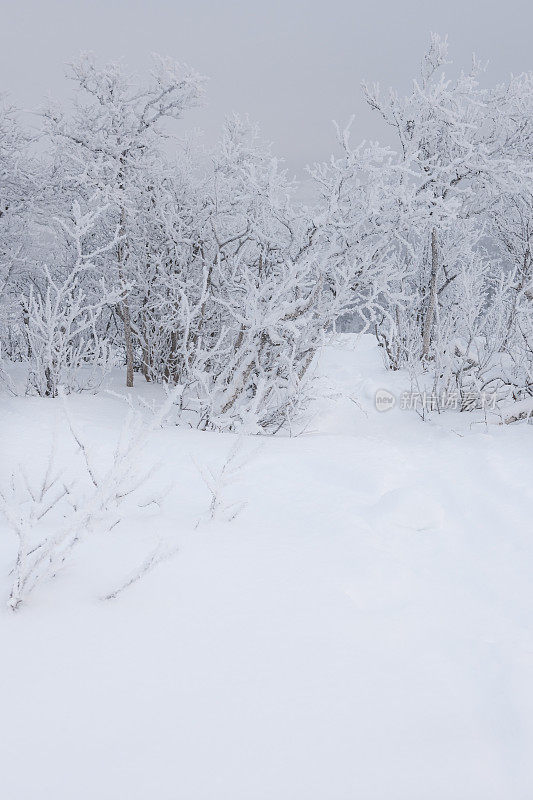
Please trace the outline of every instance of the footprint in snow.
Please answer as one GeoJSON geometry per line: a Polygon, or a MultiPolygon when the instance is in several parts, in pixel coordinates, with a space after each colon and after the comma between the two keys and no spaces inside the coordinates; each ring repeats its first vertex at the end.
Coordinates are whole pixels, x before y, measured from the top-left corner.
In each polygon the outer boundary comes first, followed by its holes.
{"type": "Polygon", "coordinates": [[[419,532],[441,529],[443,521],[443,509],[440,503],[427,493],[417,489],[405,488],[399,488],[384,493],[381,497],[369,510],[368,521],[380,527],[388,527],[395,526],[419,532]]]}

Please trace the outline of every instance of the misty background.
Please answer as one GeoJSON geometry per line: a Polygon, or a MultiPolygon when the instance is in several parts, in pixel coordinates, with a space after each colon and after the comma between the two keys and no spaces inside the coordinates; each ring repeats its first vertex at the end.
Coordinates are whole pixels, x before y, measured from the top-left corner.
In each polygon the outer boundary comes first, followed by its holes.
{"type": "Polygon", "coordinates": [[[28,0],[20,2],[1,0],[0,53],[0,92],[8,91],[11,101],[27,109],[35,109],[49,94],[64,101],[72,95],[72,87],[65,77],[66,64],[84,50],[92,50],[101,61],[122,60],[128,68],[141,74],[150,67],[150,52],[172,56],[210,77],[206,107],[188,114],[176,127],[177,132],[201,128],[208,146],[217,139],[225,115],[236,110],[259,122],[264,136],[274,143],[274,152],[284,158],[291,173],[303,178],[306,163],[326,159],[336,147],[332,119],[344,123],[354,114],[353,140],[378,139],[386,143],[388,136],[382,120],[365,106],[359,86],[363,78],[406,90],[419,65],[431,31],[449,35],[450,54],[457,68],[469,65],[472,53],[489,62],[487,80],[492,83],[531,68],[531,29],[533,4],[527,0],[450,0],[440,3],[421,0],[389,0],[371,3],[346,0],[292,0],[263,2],[239,0],[185,2],[181,0],[106,0],[68,2],[64,0],[28,0]]]}

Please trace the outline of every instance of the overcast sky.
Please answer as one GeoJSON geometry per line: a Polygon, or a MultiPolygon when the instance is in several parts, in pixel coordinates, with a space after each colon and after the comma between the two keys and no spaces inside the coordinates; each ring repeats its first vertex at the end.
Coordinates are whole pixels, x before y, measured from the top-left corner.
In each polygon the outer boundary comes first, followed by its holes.
{"type": "Polygon", "coordinates": [[[199,126],[205,130],[207,143],[214,141],[225,114],[232,111],[246,112],[259,122],[266,137],[274,142],[276,153],[284,157],[291,170],[299,174],[306,163],[327,158],[334,146],[332,119],[343,122],[355,113],[354,139],[385,139],[380,121],[366,109],[361,99],[360,81],[365,78],[404,89],[417,68],[431,30],[449,35],[454,63],[468,65],[472,51],[490,62],[488,78],[497,81],[510,73],[533,69],[532,33],[533,0],[355,0],[190,0],[91,0],[0,0],[0,91],[9,90],[14,101],[26,107],[34,107],[49,93],[66,100],[73,90],[64,77],[65,64],[83,50],[93,50],[102,61],[122,59],[134,71],[141,72],[148,68],[150,52],[170,55],[210,77],[207,106],[184,119],[179,126],[199,126]]]}

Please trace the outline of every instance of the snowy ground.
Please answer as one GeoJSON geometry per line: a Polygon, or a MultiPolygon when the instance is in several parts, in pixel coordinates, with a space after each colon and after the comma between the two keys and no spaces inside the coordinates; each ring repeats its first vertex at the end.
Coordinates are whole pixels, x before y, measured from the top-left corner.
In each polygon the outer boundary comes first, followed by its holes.
{"type": "MultiPolygon", "coordinates": [[[[196,523],[209,505],[209,495],[191,459],[217,470],[223,463],[236,437],[170,427],[152,433],[145,459],[162,462],[158,481],[174,485],[162,508],[138,509],[110,533],[94,534],[53,581],[37,589],[20,611],[0,610],[0,797],[10,800],[426,800],[528,800],[533,797],[533,426],[472,426],[470,416],[454,414],[424,424],[415,413],[397,408],[381,414],[372,405],[377,387],[400,391],[406,378],[385,373],[370,337],[343,336],[323,353],[321,367],[335,395],[320,401],[305,433],[297,438],[243,439],[240,456],[250,458],[226,489],[226,500],[248,503],[236,520],[196,523]],[[160,539],[179,545],[178,552],[114,601],[99,599],[122,583],[160,539]]],[[[36,471],[45,462],[53,431],[62,425],[58,401],[2,396],[0,479],[23,462],[36,471]]],[[[112,450],[126,405],[119,397],[70,396],[71,415],[97,458],[104,460],[112,450]]],[[[9,529],[0,529],[0,594],[7,599],[15,542],[9,529]]],[[[154,400],[160,389],[139,382],[133,392],[154,400]]]]}

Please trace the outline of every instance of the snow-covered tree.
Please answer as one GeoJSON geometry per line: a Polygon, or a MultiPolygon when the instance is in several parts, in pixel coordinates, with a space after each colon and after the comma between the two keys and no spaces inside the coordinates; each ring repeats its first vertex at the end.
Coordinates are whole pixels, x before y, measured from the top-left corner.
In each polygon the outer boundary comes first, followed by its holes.
{"type": "MultiPolygon", "coordinates": [[[[522,207],[524,197],[531,197],[533,137],[531,107],[533,96],[531,75],[521,76],[492,89],[481,85],[483,71],[475,58],[470,70],[452,81],[446,74],[448,47],[446,39],[434,35],[410,94],[402,98],[393,90],[383,99],[378,87],[365,86],[367,100],[394,130],[398,141],[396,168],[401,170],[404,193],[398,199],[406,224],[398,223],[404,233],[404,246],[398,251],[405,265],[400,271],[397,286],[402,299],[389,308],[377,330],[390,366],[430,370],[441,388],[447,384],[444,375],[470,375],[477,370],[476,386],[481,389],[507,359],[510,337],[501,337],[501,331],[515,316],[509,271],[521,269],[501,257],[504,240],[505,217],[516,220],[516,206],[522,207]],[[475,339],[477,354],[474,358],[470,348],[475,339]]],[[[517,222],[516,259],[524,259],[524,224],[517,222]]],[[[517,276],[514,297],[527,297],[517,276]]],[[[513,382],[505,368],[499,383],[513,382]]],[[[522,366],[515,378],[519,383],[525,378],[522,366]]]]}
{"type": "Polygon", "coordinates": [[[17,116],[17,110],[0,96],[0,334],[3,340],[4,350],[10,357],[18,357],[20,314],[19,293],[27,277],[26,270],[29,249],[28,232],[31,218],[32,198],[34,194],[32,180],[32,169],[28,155],[28,138],[23,131],[17,116]]]}
{"type": "MultiPolygon", "coordinates": [[[[89,195],[97,189],[104,194],[109,207],[108,222],[112,229],[118,226],[119,234],[115,250],[107,265],[116,287],[123,289],[130,281],[129,253],[131,237],[136,228],[136,201],[142,192],[149,190],[150,168],[161,147],[161,143],[166,134],[164,124],[166,120],[179,119],[186,110],[198,104],[202,98],[205,80],[195,72],[168,59],[154,56],[154,66],[148,81],[141,83],[125,73],[117,63],[99,67],[92,56],[85,55],[71,67],[70,76],[80,90],[72,116],[54,107],[45,112],[49,132],[57,148],[64,171],[75,190],[89,195]]],[[[126,367],[126,385],[132,387],[136,341],[130,295],[126,290],[116,308],[123,326],[126,367]]]]}
{"type": "Polygon", "coordinates": [[[109,288],[98,274],[98,261],[115,247],[115,239],[95,250],[90,246],[91,234],[106,210],[105,206],[96,204],[82,213],[79,204],[74,202],[70,221],[59,219],[55,236],[59,239],[58,247],[51,251],[61,263],[54,263],[54,272],[44,263],[23,298],[23,307],[26,324],[24,329],[29,363],[28,388],[41,396],[56,397],[61,386],[66,390],[94,388],[112,364],[112,351],[98,325],[103,309],[115,305],[120,299],[120,292],[109,288]]]}

